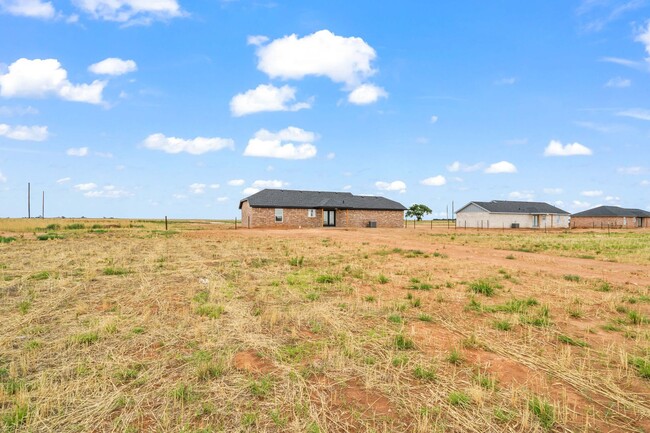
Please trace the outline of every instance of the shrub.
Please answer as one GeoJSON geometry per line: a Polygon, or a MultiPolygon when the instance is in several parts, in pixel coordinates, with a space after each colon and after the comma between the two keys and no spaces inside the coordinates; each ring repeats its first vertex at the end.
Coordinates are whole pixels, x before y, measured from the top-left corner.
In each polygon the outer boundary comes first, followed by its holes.
{"type": "Polygon", "coordinates": [[[567,274],[562,277],[565,279],[565,280],[573,282],[579,282],[581,279],[581,277],[577,275],[569,274],[567,274]]]}
{"type": "Polygon", "coordinates": [[[81,223],[74,223],[66,226],[65,227],[66,229],[71,230],[77,230],[84,229],[85,227],[85,225],[81,223]]]}
{"type": "Polygon", "coordinates": [[[290,258],[289,262],[290,266],[299,267],[303,265],[304,260],[304,256],[299,256],[301,257],[294,257],[290,258]]]}
{"type": "Polygon", "coordinates": [[[14,241],[17,239],[14,237],[8,237],[0,236],[0,243],[9,243],[14,241]]]}
{"type": "Polygon", "coordinates": [[[505,320],[502,320],[494,322],[494,325],[495,329],[503,331],[509,331],[512,329],[512,325],[509,321],[505,320]]]}
{"type": "Polygon", "coordinates": [[[64,237],[56,233],[48,233],[46,234],[45,234],[37,236],[37,240],[44,241],[58,239],[63,239],[64,237]]]}

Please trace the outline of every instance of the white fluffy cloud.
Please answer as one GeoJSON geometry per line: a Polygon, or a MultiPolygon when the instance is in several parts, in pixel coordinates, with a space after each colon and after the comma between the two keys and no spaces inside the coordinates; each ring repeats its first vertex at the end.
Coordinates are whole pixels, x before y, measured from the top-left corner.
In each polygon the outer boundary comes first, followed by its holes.
{"type": "Polygon", "coordinates": [[[308,159],[317,155],[317,148],[311,143],[318,137],[312,132],[306,131],[300,128],[291,126],[276,133],[263,129],[256,132],[254,137],[250,139],[244,152],[244,156],[264,157],[297,160],[308,159]],[[297,145],[291,142],[296,142],[303,143],[297,145]]]}
{"type": "Polygon", "coordinates": [[[259,86],[246,92],[235,95],[230,102],[230,108],[233,115],[238,117],[253,113],[273,111],[297,111],[303,109],[311,108],[310,102],[300,102],[294,103],[296,90],[295,88],[287,85],[278,88],[270,84],[259,86]]]}
{"type": "Polygon", "coordinates": [[[259,46],[267,42],[270,39],[266,36],[262,35],[249,35],[247,38],[247,44],[250,45],[259,46]]]}
{"type": "Polygon", "coordinates": [[[327,30],[322,30],[301,38],[294,34],[277,39],[265,45],[260,45],[257,51],[258,61],[258,69],[273,78],[290,79],[301,79],[306,76],[325,76],[336,82],[345,83],[351,87],[356,87],[375,72],[370,63],[376,58],[376,51],[362,39],[357,37],[346,37],[338,36],[327,30]]]}
{"type": "Polygon", "coordinates": [[[50,19],[55,18],[56,12],[51,2],[47,1],[47,2],[39,0],[0,0],[0,10],[11,15],[43,19],[50,19]]]}
{"type": "Polygon", "coordinates": [[[544,188],[543,191],[546,194],[561,194],[563,193],[563,189],[561,188],[544,188]]]}
{"type": "Polygon", "coordinates": [[[442,186],[446,184],[447,182],[445,177],[441,175],[437,175],[437,176],[427,178],[420,181],[421,184],[428,186],[442,186]]]}
{"type": "Polygon", "coordinates": [[[74,185],[74,189],[83,192],[84,197],[95,198],[121,198],[133,196],[131,192],[124,190],[119,189],[113,185],[106,185],[101,188],[95,183],[86,183],[74,185]]]}
{"type": "Polygon", "coordinates": [[[242,179],[232,179],[234,180],[230,180],[226,183],[230,186],[241,186],[246,182],[242,179]]]}
{"type": "Polygon", "coordinates": [[[131,60],[125,60],[118,58],[108,58],[97,63],[90,65],[88,69],[92,73],[100,75],[108,75],[117,76],[136,71],[137,69],[137,65],[135,61],[131,60]]]}
{"type": "Polygon", "coordinates": [[[280,180],[255,180],[252,185],[253,188],[272,188],[276,189],[281,188],[288,185],[288,183],[280,180]]]}
{"type": "Polygon", "coordinates": [[[378,190],[387,191],[398,191],[402,193],[406,192],[406,183],[400,180],[395,181],[389,182],[379,181],[375,182],[375,186],[378,190]]]}
{"type": "Polygon", "coordinates": [[[191,193],[196,194],[203,194],[205,191],[207,185],[202,183],[194,183],[189,186],[191,193]]]}
{"type": "Polygon", "coordinates": [[[94,18],[109,21],[113,21],[122,23],[141,24],[147,25],[156,20],[167,20],[185,15],[176,0],[73,0],[74,4],[80,9],[94,18]]]}
{"type": "Polygon", "coordinates": [[[144,147],[154,150],[161,150],[167,153],[175,154],[185,152],[194,155],[199,155],[207,152],[216,151],[226,148],[234,149],[234,141],[231,139],[227,139],[216,137],[209,138],[203,137],[197,137],[193,139],[186,139],[174,137],[167,137],[161,133],[156,133],[148,136],[143,142],[144,147]]]}
{"type": "Polygon", "coordinates": [[[43,141],[47,139],[49,135],[47,126],[23,126],[21,125],[13,126],[5,124],[0,124],[0,136],[4,136],[11,139],[25,141],[43,141]]]}
{"type": "Polygon", "coordinates": [[[560,142],[555,140],[551,140],[547,146],[544,151],[544,156],[576,156],[583,155],[585,156],[592,155],[592,150],[585,146],[577,142],[569,144],[564,145],[560,142]]]}
{"type": "Polygon", "coordinates": [[[68,182],[72,179],[69,177],[63,177],[65,178],[61,178],[56,181],[57,184],[63,184],[68,182]]]}
{"type": "Polygon", "coordinates": [[[577,200],[573,200],[572,203],[573,207],[578,209],[590,207],[590,203],[588,202],[581,201],[577,200]]]}
{"type": "Polygon", "coordinates": [[[92,183],[86,183],[74,185],[74,187],[76,190],[83,191],[89,191],[93,190],[97,188],[97,184],[90,182],[92,183]]]}
{"type": "Polygon", "coordinates": [[[89,151],[88,147],[81,147],[79,148],[71,148],[67,149],[66,154],[69,156],[83,157],[88,155],[89,151]]]}
{"type": "Polygon", "coordinates": [[[437,115],[432,115],[430,119],[430,123],[437,123],[437,122],[439,118],[437,115]]]}
{"type": "Polygon", "coordinates": [[[67,72],[56,59],[31,59],[22,58],[9,65],[7,73],[0,76],[0,95],[7,98],[16,97],[27,97],[40,98],[53,95],[65,100],[98,104],[102,102],[102,93],[107,81],[96,80],[89,84],[72,84],[67,78],[67,72]]]}
{"type": "Polygon", "coordinates": [[[480,170],[483,166],[483,163],[478,163],[471,165],[465,164],[458,161],[454,161],[454,162],[446,167],[449,172],[471,172],[480,170]]]}
{"type": "MultiPolygon", "coordinates": [[[[637,36],[636,35],[635,41],[640,42],[645,45],[645,49],[648,55],[650,56],[650,21],[647,21],[645,29],[642,29],[637,36]]],[[[650,61],[650,57],[649,57],[645,59],[649,61],[650,61]]]]}
{"type": "Polygon", "coordinates": [[[241,192],[244,194],[248,196],[256,193],[260,191],[260,189],[251,187],[247,187],[241,192]]]}
{"type": "Polygon", "coordinates": [[[597,190],[591,190],[587,191],[582,191],[581,194],[582,195],[586,197],[596,197],[601,196],[603,195],[603,191],[597,190]]]}
{"type": "Polygon", "coordinates": [[[517,169],[515,165],[507,161],[501,161],[492,164],[485,169],[484,172],[490,174],[512,173],[516,173],[517,169]]]}
{"type": "Polygon", "coordinates": [[[617,113],[618,116],[628,117],[640,120],[650,121],[650,110],[644,109],[629,109],[617,113]]]}
{"type": "Polygon", "coordinates": [[[631,80],[629,79],[624,79],[620,77],[614,77],[607,81],[607,82],[604,87],[621,88],[625,88],[630,86],[631,84],[631,80]]]}
{"type": "Polygon", "coordinates": [[[360,105],[365,105],[377,102],[381,98],[385,98],[389,95],[384,89],[373,84],[366,83],[368,84],[363,84],[355,88],[348,96],[348,101],[353,104],[360,105]]]}
{"type": "Polygon", "coordinates": [[[1,171],[0,172],[0,183],[5,183],[7,180],[6,175],[5,177],[1,171]]]}

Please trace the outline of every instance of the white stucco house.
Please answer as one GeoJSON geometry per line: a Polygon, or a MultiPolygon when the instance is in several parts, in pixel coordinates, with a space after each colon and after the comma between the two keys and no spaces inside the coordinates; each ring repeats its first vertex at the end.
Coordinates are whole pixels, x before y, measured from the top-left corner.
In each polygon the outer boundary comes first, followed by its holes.
{"type": "Polygon", "coordinates": [[[487,202],[473,201],[456,211],[456,227],[461,228],[481,228],[485,229],[518,228],[569,228],[570,213],[544,202],[530,202],[495,200],[487,202]]]}

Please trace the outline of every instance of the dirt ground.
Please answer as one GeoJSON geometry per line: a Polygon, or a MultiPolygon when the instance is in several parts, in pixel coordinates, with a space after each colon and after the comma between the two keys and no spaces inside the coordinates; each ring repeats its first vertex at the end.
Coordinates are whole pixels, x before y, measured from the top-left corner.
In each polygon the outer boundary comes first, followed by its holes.
{"type": "Polygon", "coordinates": [[[147,228],[111,229],[101,233],[63,233],[62,239],[39,241],[28,233],[9,244],[0,244],[0,316],[4,318],[0,338],[0,426],[9,431],[293,431],[320,432],[359,431],[581,431],[650,431],[650,259],[643,248],[622,262],[563,256],[568,250],[529,252],[502,248],[498,233],[481,235],[480,240],[442,228],[431,230],[370,229],[242,230],[208,225],[166,233],[147,228]]]}

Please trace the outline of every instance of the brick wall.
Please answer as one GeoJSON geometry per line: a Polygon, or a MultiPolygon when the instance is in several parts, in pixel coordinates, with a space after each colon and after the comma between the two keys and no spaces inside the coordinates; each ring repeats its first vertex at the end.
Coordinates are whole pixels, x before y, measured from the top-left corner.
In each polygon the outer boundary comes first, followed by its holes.
{"type": "Polygon", "coordinates": [[[404,227],[404,212],[400,211],[382,210],[384,211],[368,210],[341,210],[336,213],[337,223],[337,227],[367,227],[369,221],[377,221],[377,228],[399,228],[404,227]]]}
{"type": "MultiPolygon", "coordinates": [[[[242,203],[242,225],[248,228],[248,218],[250,215],[250,227],[296,228],[301,227],[305,228],[322,227],[323,223],[323,209],[316,209],[316,217],[308,217],[308,209],[289,209],[285,208],[283,211],[283,222],[275,222],[275,208],[251,208],[247,202],[242,203]]],[[[367,227],[369,221],[377,221],[377,227],[384,228],[392,227],[396,228],[400,228],[404,226],[404,211],[345,210],[336,210],[336,227],[367,227]]]]}
{"type": "MultiPolygon", "coordinates": [[[[571,228],[608,228],[608,224],[610,228],[639,228],[638,225],[637,217],[571,217],[571,228]]],[[[650,227],[650,218],[641,218],[643,228],[644,227],[650,227]]]]}

